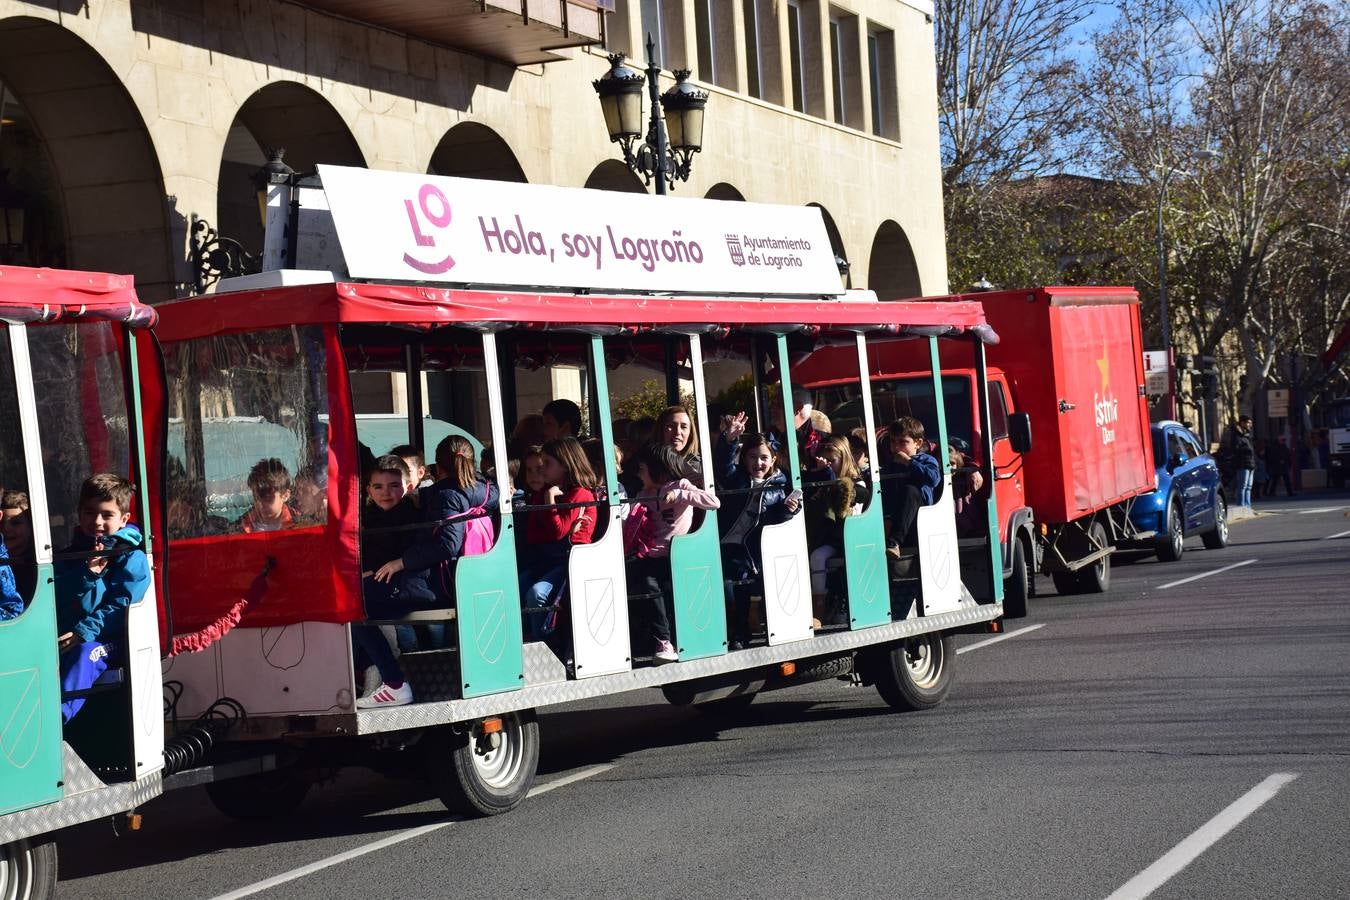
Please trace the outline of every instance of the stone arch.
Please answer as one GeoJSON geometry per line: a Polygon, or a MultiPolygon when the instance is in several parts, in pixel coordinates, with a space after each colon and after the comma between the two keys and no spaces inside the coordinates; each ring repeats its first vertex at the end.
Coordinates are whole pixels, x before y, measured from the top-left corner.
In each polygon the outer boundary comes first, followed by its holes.
{"type": "Polygon", "coordinates": [[[621,161],[614,159],[607,159],[598,164],[592,171],[584,184],[584,188],[633,193],[647,193],[646,189],[641,179],[621,161]]]}
{"type": "Polygon", "coordinates": [[[832,251],[837,258],[842,258],[845,264],[851,267],[844,270],[849,273],[845,279],[847,285],[851,288],[853,281],[851,263],[840,232],[832,216],[826,208],[820,203],[812,202],[806,205],[820,210],[831,246],[832,251]]]}
{"type": "Polygon", "coordinates": [[[429,174],[526,183],[527,179],[516,157],[505,140],[490,127],[476,122],[461,122],[453,127],[442,137],[433,154],[428,169],[429,174]]]}
{"type": "MultiPolygon", "coordinates": [[[[142,115],[116,74],[96,49],[55,23],[27,17],[0,18],[0,83],[5,86],[8,125],[0,126],[0,168],[7,169],[7,206],[23,210],[22,240],[4,247],[9,262],[133,274],[143,299],[162,300],[175,294],[173,231],[159,161],[142,115]]],[[[19,216],[6,215],[15,225],[19,216]]]]}
{"type": "Polygon", "coordinates": [[[268,84],[251,95],[237,111],[223,147],[217,185],[217,227],[219,233],[239,240],[246,249],[256,251],[263,246],[263,229],[259,217],[253,174],[266,162],[267,148],[285,148],[285,163],[298,172],[311,172],[318,163],[364,167],[366,163],[355,139],[337,110],[321,94],[297,82],[283,81],[268,84]]]}
{"type": "Polygon", "coordinates": [[[744,195],[736,188],[730,184],[725,182],[720,182],[715,184],[706,192],[705,197],[707,199],[730,201],[746,201],[744,195]]]}
{"type": "Polygon", "coordinates": [[[875,292],[879,300],[892,300],[923,296],[916,260],[908,238],[899,224],[892,220],[886,220],[878,229],[873,241],[869,258],[867,287],[875,292]]]}

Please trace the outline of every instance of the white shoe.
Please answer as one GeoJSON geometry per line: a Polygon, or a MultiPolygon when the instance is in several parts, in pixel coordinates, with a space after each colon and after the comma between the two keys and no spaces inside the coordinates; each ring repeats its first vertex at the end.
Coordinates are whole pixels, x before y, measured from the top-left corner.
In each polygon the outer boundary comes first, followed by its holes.
{"type": "Polygon", "coordinates": [[[655,659],[661,662],[676,662],[679,658],[677,653],[671,642],[667,640],[658,640],[656,650],[654,654],[655,659]]]}
{"type": "Polygon", "coordinates": [[[367,709],[400,706],[409,704],[413,702],[413,694],[410,684],[405,681],[399,688],[392,688],[383,682],[372,694],[356,700],[357,709],[367,709]]]}

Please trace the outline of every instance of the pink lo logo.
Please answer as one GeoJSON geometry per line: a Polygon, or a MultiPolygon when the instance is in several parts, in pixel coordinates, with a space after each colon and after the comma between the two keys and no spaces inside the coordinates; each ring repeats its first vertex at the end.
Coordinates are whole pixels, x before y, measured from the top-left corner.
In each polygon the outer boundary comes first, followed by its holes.
{"type": "MultiPolygon", "coordinates": [[[[418,208],[428,224],[436,229],[446,229],[452,220],[449,202],[440,189],[431,184],[425,184],[419,189],[417,207],[411,199],[405,199],[404,203],[413,236],[418,247],[435,247],[437,241],[431,234],[423,232],[418,216],[418,208]]],[[[439,274],[450,270],[456,263],[450,254],[435,262],[424,262],[405,252],[403,259],[407,265],[424,274],[439,274]]]]}

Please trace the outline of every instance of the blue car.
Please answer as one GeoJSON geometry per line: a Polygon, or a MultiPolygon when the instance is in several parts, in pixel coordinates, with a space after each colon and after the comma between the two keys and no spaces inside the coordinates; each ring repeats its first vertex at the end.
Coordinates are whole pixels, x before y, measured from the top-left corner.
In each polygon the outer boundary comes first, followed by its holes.
{"type": "Polygon", "coordinates": [[[1220,549],[1228,544],[1227,502],[1219,470],[1214,458],[1203,449],[1199,440],[1189,429],[1174,420],[1152,424],[1151,429],[1158,488],[1154,493],[1137,498],[1130,512],[1131,522],[1137,529],[1156,532],[1155,551],[1161,561],[1174,561],[1182,557],[1186,537],[1201,535],[1206,549],[1220,549]]]}

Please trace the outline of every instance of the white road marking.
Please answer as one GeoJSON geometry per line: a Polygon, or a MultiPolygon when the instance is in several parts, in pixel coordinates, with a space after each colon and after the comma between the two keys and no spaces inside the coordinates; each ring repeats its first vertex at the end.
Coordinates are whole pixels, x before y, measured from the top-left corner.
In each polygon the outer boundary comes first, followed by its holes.
{"type": "MultiPolygon", "coordinates": [[[[409,829],[269,878],[216,897],[215,900],[239,900],[307,876],[322,870],[434,832],[456,824],[457,820],[447,820],[409,829]]],[[[532,798],[550,791],[597,775],[615,767],[611,764],[603,764],[583,769],[533,788],[527,796],[532,798]]]]}
{"type": "Polygon", "coordinates": [[[1307,509],[1302,509],[1298,511],[1301,514],[1307,515],[1312,514],[1318,514],[1337,511],[1345,507],[1337,506],[1332,507],[1307,509]]]}
{"type": "Polygon", "coordinates": [[[1277,773],[1270,776],[1227,807],[1178,844],[1171,850],[1110,895],[1106,900],[1136,900],[1147,897],[1178,873],[1277,794],[1286,785],[1298,777],[1297,773],[1277,773]]]}
{"type": "Polygon", "coordinates": [[[1323,540],[1330,540],[1350,536],[1350,530],[1347,530],[1334,534],[1324,537],[1323,540]]]}
{"type": "Polygon", "coordinates": [[[1241,562],[1222,567],[1218,569],[1185,578],[1160,585],[1158,589],[1166,589],[1195,581],[1225,572],[1234,569],[1255,563],[1258,559],[1250,559],[1241,562]]]}
{"type": "Polygon", "coordinates": [[[965,646],[961,647],[956,650],[956,654],[961,654],[969,651],[978,649],[1015,637],[1031,632],[1044,627],[1044,623],[1040,623],[1024,627],[1015,631],[1007,632],[1003,634],[965,646]]]}

